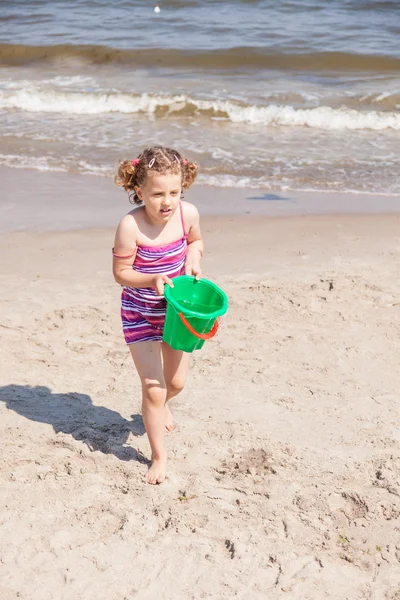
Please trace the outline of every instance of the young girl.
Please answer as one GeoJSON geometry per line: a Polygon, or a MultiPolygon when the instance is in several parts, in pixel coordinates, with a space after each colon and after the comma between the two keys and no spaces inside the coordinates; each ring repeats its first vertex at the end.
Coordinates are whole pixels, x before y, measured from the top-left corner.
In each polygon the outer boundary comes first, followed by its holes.
{"type": "Polygon", "coordinates": [[[164,432],[173,430],[173,419],[167,403],[184,388],[190,355],[173,349],[162,341],[166,302],[163,296],[165,283],[173,288],[173,277],[184,274],[201,277],[200,261],[203,254],[203,244],[200,231],[198,210],[191,204],[181,201],[182,190],[190,188],[198,172],[196,165],[182,158],[177,151],[166,147],[156,146],[146,149],[134,160],[121,162],[115,182],[132,194],[135,204],[140,205],[123,217],[117,229],[113,251],[113,272],[115,280],[123,286],[121,315],[124,335],[142,384],[142,414],[152,453],[152,463],[146,475],[147,482],[151,484],[161,483],[166,477],[166,454],[164,446],[164,432]]]}

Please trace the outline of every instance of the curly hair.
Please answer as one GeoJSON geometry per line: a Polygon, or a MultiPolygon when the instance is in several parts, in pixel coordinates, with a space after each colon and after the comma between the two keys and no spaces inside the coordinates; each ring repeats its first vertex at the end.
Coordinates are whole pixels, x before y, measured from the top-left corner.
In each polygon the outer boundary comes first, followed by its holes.
{"type": "Polygon", "coordinates": [[[135,187],[143,185],[146,181],[149,173],[181,175],[182,179],[182,189],[188,189],[193,183],[197,175],[197,164],[183,159],[179,152],[171,148],[160,146],[153,146],[142,151],[136,159],[132,160],[125,160],[121,161],[118,168],[118,172],[114,179],[115,183],[119,186],[123,187],[126,192],[131,192],[130,196],[135,204],[141,204],[142,202],[136,194],[135,187]]]}

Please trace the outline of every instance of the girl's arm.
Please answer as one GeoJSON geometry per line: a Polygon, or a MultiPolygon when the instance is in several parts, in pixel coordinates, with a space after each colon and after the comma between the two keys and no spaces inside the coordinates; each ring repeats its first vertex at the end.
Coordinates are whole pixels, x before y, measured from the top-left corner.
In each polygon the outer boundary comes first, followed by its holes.
{"type": "Polygon", "coordinates": [[[164,275],[157,274],[153,275],[138,272],[132,268],[137,250],[136,239],[137,241],[137,225],[132,215],[126,215],[121,221],[116,232],[113,251],[113,273],[115,281],[123,286],[137,288],[154,287],[160,296],[164,294],[164,283],[173,286],[171,279],[164,275]]]}
{"type": "Polygon", "coordinates": [[[190,224],[188,236],[188,248],[185,265],[185,275],[194,275],[198,280],[202,275],[200,264],[201,259],[203,256],[204,248],[201,234],[199,214],[197,208],[193,205],[185,203],[187,217],[185,221],[190,224]]]}

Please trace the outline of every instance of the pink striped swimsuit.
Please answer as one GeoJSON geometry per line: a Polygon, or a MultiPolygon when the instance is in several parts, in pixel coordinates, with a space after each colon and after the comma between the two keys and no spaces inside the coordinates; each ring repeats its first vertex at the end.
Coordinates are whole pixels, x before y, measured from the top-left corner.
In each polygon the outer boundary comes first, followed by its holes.
{"type": "MultiPolygon", "coordinates": [[[[121,314],[124,337],[127,344],[143,341],[162,341],[163,332],[166,310],[166,301],[164,296],[159,296],[154,288],[138,288],[124,287],[121,296],[121,314]]],[[[178,240],[162,246],[137,246],[137,252],[132,268],[139,272],[149,274],[164,274],[171,278],[184,274],[184,268],[187,250],[187,238],[181,204],[179,204],[183,233],[183,237],[178,240]]]]}

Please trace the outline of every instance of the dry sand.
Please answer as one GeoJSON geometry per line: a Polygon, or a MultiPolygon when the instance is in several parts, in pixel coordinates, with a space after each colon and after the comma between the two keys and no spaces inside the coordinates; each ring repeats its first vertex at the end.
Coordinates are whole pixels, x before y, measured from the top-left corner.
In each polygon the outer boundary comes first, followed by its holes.
{"type": "Polygon", "coordinates": [[[0,600],[94,600],[237,598],[244,600],[286,599],[391,600],[400,599],[400,433],[398,404],[400,385],[400,216],[336,216],[202,220],[206,243],[205,274],[228,292],[231,307],[218,337],[194,355],[187,387],[173,405],[178,427],[168,438],[169,478],[162,486],[152,487],[143,482],[149,450],[140,415],[140,385],[120,332],[118,287],[110,275],[111,230],[46,233],[6,233],[1,240],[0,440],[0,600]]]}

